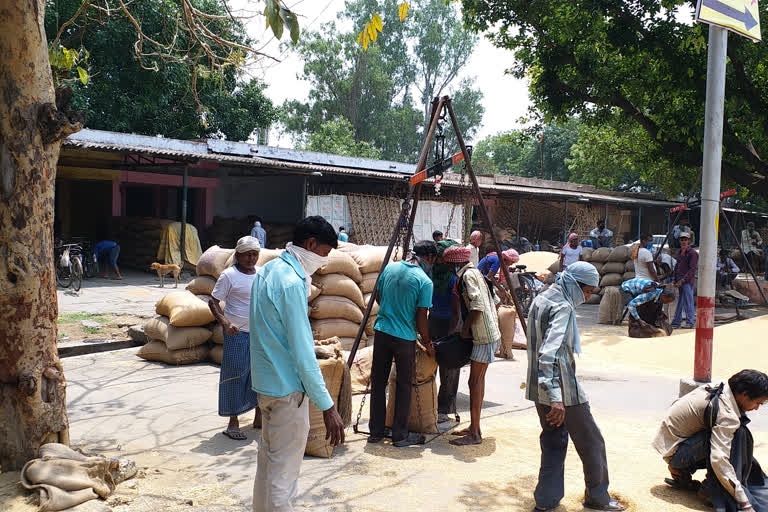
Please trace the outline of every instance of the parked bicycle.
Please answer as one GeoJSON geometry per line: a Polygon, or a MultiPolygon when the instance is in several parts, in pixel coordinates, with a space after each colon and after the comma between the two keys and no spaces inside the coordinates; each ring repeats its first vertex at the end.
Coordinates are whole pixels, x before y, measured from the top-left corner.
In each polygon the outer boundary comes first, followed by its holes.
{"type": "Polygon", "coordinates": [[[85,237],[75,237],[71,242],[80,245],[82,252],[81,260],[83,269],[83,276],[89,279],[95,277],[98,272],[98,263],[93,250],[93,243],[85,237]]]}
{"type": "Polygon", "coordinates": [[[60,244],[57,248],[55,261],[56,267],[56,276],[57,284],[63,288],[67,288],[72,286],[75,291],[79,291],[82,285],[83,273],[83,251],[81,245],[76,243],[60,244]]]}
{"type": "Polygon", "coordinates": [[[531,305],[537,294],[538,290],[541,286],[535,276],[535,272],[526,272],[527,265],[517,265],[509,267],[512,289],[516,296],[520,310],[518,314],[523,316],[527,316],[531,305]]]}

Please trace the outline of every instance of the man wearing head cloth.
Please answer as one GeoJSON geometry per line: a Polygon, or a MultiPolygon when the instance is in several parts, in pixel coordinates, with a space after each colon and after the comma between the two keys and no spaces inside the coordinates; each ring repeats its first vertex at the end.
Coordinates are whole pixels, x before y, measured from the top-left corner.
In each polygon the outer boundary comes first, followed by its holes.
{"type": "Polygon", "coordinates": [[[462,308],[463,324],[461,332],[462,338],[473,340],[473,348],[470,357],[471,362],[469,380],[471,421],[469,427],[453,434],[462,436],[449,442],[455,445],[482,444],[482,435],[480,427],[480,420],[485,388],[485,375],[489,364],[494,361],[494,355],[499,346],[501,338],[496,307],[496,299],[483,276],[470,262],[470,250],[465,247],[455,246],[446,249],[443,255],[444,263],[453,265],[457,278],[456,288],[462,308]]]}
{"type": "Polygon", "coordinates": [[[255,221],[253,229],[251,231],[251,236],[255,238],[259,241],[261,247],[266,249],[266,232],[262,226],[260,221],[255,221]]]}
{"type": "Polygon", "coordinates": [[[557,274],[556,282],[533,300],[528,317],[528,369],[526,398],[535,402],[542,430],[540,444],[542,452],[538,483],[534,492],[535,510],[554,510],[564,495],[564,465],[570,436],[582,461],[585,480],[584,507],[597,510],[616,511],[625,510],[624,506],[608,494],[609,478],[604,440],[591,414],[587,397],[576,378],[574,354],[581,351],[575,308],[586,301],[598,286],[599,275],[595,267],[586,262],[579,261],[569,265],[565,271],[557,274]]]}

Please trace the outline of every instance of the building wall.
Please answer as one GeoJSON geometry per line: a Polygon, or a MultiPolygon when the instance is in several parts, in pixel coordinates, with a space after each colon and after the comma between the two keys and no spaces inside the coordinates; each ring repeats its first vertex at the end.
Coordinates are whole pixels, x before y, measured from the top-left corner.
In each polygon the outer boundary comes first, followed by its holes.
{"type": "Polygon", "coordinates": [[[295,223],[303,217],[305,188],[303,176],[238,177],[234,176],[220,177],[220,186],[216,189],[214,199],[214,215],[227,218],[239,218],[249,216],[259,216],[267,223],[295,223]]]}

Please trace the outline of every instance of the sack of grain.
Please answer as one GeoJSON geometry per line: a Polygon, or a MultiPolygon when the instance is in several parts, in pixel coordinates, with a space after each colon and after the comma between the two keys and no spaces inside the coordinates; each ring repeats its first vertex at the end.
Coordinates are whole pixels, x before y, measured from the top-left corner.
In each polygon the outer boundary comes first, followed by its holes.
{"type": "Polygon", "coordinates": [[[372,272],[370,273],[366,273],[362,275],[362,280],[360,284],[360,289],[363,294],[368,294],[373,292],[376,282],[378,278],[379,274],[378,272],[372,272]]]}
{"type": "Polygon", "coordinates": [[[335,274],[321,275],[315,274],[313,277],[313,283],[321,290],[321,295],[343,296],[353,301],[361,308],[365,307],[363,299],[363,295],[357,284],[348,276],[341,274],[335,274]]]}
{"type": "Polygon", "coordinates": [[[223,357],[223,345],[214,345],[211,349],[209,353],[209,357],[212,362],[218,365],[221,365],[223,357]]]}
{"type": "Polygon", "coordinates": [[[136,355],[146,360],[158,361],[173,365],[181,365],[198,363],[208,359],[209,349],[206,343],[192,348],[169,351],[164,342],[157,340],[153,340],[142,347],[136,355]]]}
{"type": "MultiPolygon", "coordinates": [[[[349,422],[348,414],[341,414],[343,408],[351,412],[351,382],[343,359],[324,359],[318,361],[325,385],[345,423],[349,422]],[[343,391],[346,383],[347,392],[343,391]],[[343,401],[348,403],[339,403],[343,401]]],[[[310,400],[309,409],[309,418],[310,428],[308,433],[305,454],[312,456],[330,458],[333,453],[333,447],[330,443],[330,439],[326,440],[326,429],[323,417],[323,412],[316,408],[310,400]]]]}
{"type": "MultiPolygon", "coordinates": [[[[339,337],[341,350],[348,352],[352,350],[356,337],[339,337]]],[[[358,346],[358,350],[364,348],[371,346],[371,344],[367,338],[364,333],[363,339],[362,337],[358,346]]]]}
{"type": "Polygon", "coordinates": [[[368,346],[357,351],[351,369],[350,367],[352,390],[352,395],[363,394],[370,390],[369,383],[372,365],[373,351],[373,346],[368,346]]]}
{"type": "Polygon", "coordinates": [[[592,255],[594,251],[594,249],[590,247],[582,247],[583,260],[586,261],[591,261],[592,255]]]}
{"type": "MultiPolygon", "coordinates": [[[[207,304],[209,304],[212,299],[214,298],[210,295],[204,294],[195,294],[196,297],[200,300],[207,304]]],[[[220,306],[223,311],[225,304],[223,301],[219,301],[220,306]]]]}
{"type": "Polygon", "coordinates": [[[603,275],[599,284],[600,287],[603,288],[611,286],[619,286],[622,282],[622,275],[624,274],[618,273],[608,273],[603,275]]]}
{"type": "Polygon", "coordinates": [[[586,304],[591,304],[593,305],[600,304],[602,297],[599,293],[593,293],[588,301],[586,301],[586,304]]]}
{"type": "Polygon", "coordinates": [[[313,284],[311,286],[311,293],[309,297],[308,298],[308,302],[310,303],[314,300],[320,295],[322,290],[318,287],[313,284]]]}
{"type": "Polygon", "coordinates": [[[602,275],[602,269],[604,264],[602,263],[591,261],[590,264],[595,267],[595,268],[598,272],[598,273],[602,275]]]}
{"type": "Polygon", "coordinates": [[[209,329],[201,327],[176,327],[169,325],[169,319],[163,316],[159,316],[147,321],[144,325],[144,332],[150,339],[163,341],[169,350],[176,350],[195,347],[204,343],[211,338],[212,333],[209,329]]]}
{"type": "MultiPolygon", "coordinates": [[[[408,426],[409,432],[432,433],[440,433],[437,424],[437,388],[434,376],[425,382],[412,385],[412,390],[408,426]]],[[[388,384],[388,397],[385,424],[391,428],[394,418],[396,390],[396,379],[394,367],[388,384]]]]}
{"type": "MultiPolygon", "coordinates": [[[[350,337],[354,338],[357,334],[360,325],[345,319],[321,319],[321,320],[311,320],[313,335],[314,339],[324,339],[336,336],[341,337],[350,337]]],[[[367,338],[364,333],[364,338],[367,338]]]]}
{"type": "MultiPolygon", "coordinates": [[[[352,257],[358,266],[361,273],[365,273],[380,272],[385,258],[388,246],[359,246],[357,250],[350,253],[352,257]]],[[[399,260],[402,249],[394,250],[390,258],[390,262],[399,260]]]]}
{"type": "Polygon", "coordinates": [[[259,253],[259,258],[257,262],[257,266],[262,267],[274,259],[279,257],[283,251],[282,249],[266,249],[262,248],[259,253]]]}
{"type": "Polygon", "coordinates": [[[328,256],[328,263],[317,271],[318,275],[338,274],[342,274],[350,278],[356,283],[362,282],[362,275],[355,260],[348,254],[332,249],[328,256]]]}
{"type": "Polygon", "coordinates": [[[200,257],[196,266],[196,272],[198,276],[206,275],[218,279],[219,275],[229,266],[231,266],[231,259],[235,251],[234,249],[225,249],[215,245],[206,250],[200,257]]]}
{"type": "MultiPolygon", "coordinates": [[[[374,316],[378,314],[379,309],[379,305],[377,301],[374,301],[374,304],[371,310],[371,316],[374,316]]],[[[364,296],[364,305],[363,309],[367,308],[369,302],[372,297],[373,293],[369,293],[365,295],[364,296]]]]}
{"type": "Polygon", "coordinates": [[[625,272],[622,276],[622,282],[624,282],[635,278],[636,276],[635,272],[633,271],[631,272],[625,272]]]}
{"type": "Polygon", "coordinates": [[[359,250],[361,246],[354,243],[348,242],[339,241],[336,249],[341,252],[350,253],[354,252],[359,250]]]}
{"type": "Polygon", "coordinates": [[[224,337],[223,328],[220,324],[217,324],[213,327],[212,332],[211,341],[216,344],[223,345],[224,341],[224,337]]]}
{"type": "Polygon", "coordinates": [[[601,273],[604,274],[616,273],[623,274],[625,271],[625,262],[611,261],[607,261],[609,262],[604,263],[601,269],[601,273]]]}
{"type": "Polygon", "coordinates": [[[348,320],[357,324],[361,323],[363,319],[363,312],[360,307],[348,298],[339,296],[322,295],[313,301],[309,308],[309,317],[315,319],[322,319],[339,318],[348,320]]]}
{"type": "Polygon", "coordinates": [[[603,263],[607,261],[613,249],[607,247],[603,247],[593,251],[591,258],[591,262],[603,263]]]}
{"type": "Polygon", "coordinates": [[[341,340],[338,336],[323,340],[314,340],[315,350],[315,355],[318,360],[323,359],[337,359],[342,357],[342,352],[341,354],[342,346],[341,340]]]}
{"type": "Polygon", "coordinates": [[[546,269],[551,273],[554,274],[560,272],[560,263],[559,259],[555,261],[546,269]]]}
{"type": "Polygon", "coordinates": [[[206,302],[199,299],[193,294],[187,291],[180,291],[176,292],[171,292],[157,302],[156,307],[157,314],[169,317],[170,325],[178,327],[187,327],[202,326],[215,321],[215,319],[206,302]]]}
{"type": "Polygon", "coordinates": [[[623,263],[631,257],[633,246],[629,245],[622,245],[617,247],[613,248],[606,261],[611,262],[619,262],[623,263]]]}
{"type": "Polygon", "coordinates": [[[630,259],[625,262],[624,268],[624,272],[634,272],[635,268],[634,267],[634,262],[635,260],[630,259]]]}
{"type": "Polygon", "coordinates": [[[191,281],[185,288],[187,290],[196,295],[211,295],[217,280],[209,276],[198,276],[191,281]]]}
{"type": "Polygon", "coordinates": [[[524,349],[528,346],[515,343],[515,335],[517,319],[517,314],[514,306],[501,305],[498,310],[498,315],[499,327],[501,334],[501,342],[499,350],[499,356],[505,358],[514,360],[514,355],[512,350],[516,348],[520,349],[524,349]]]}
{"type": "Polygon", "coordinates": [[[603,324],[615,325],[620,322],[624,307],[622,294],[618,286],[611,286],[604,289],[598,313],[598,323],[603,324]]]}

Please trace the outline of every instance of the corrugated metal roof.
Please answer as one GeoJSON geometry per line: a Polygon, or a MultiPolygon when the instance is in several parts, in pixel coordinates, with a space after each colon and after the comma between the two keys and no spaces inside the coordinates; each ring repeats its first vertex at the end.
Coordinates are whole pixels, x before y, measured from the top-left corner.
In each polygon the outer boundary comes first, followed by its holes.
{"type": "MultiPolygon", "coordinates": [[[[85,129],[68,137],[63,143],[65,147],[89,150],[149,155],[187,162],[209,161],[241,166],[284,170],[308,174],[316,172],[399,181],[406,179],[414,172],[415,165],[359,158],[352,158],[262,146],[254,146],[243,143],[216,143],[180,140],[131,134],[85,129]],[[251,147],[251,156],[246,156],[245,146],[251,147]],[[299,157],[305,161],[298,161],[299,157]]],[[[532,186],[494,183],[494,178],[481,176],[477,179],[482,190],[528,196],[541,196],[561,200],[579,200],[630,206],[649,206],[668,207],[681,204],[675,201],[666,201],[622,195],[532,186]]],[[[457,174],[447,174],[441,183],[449,187],[462,187],[457,174]]]]}

